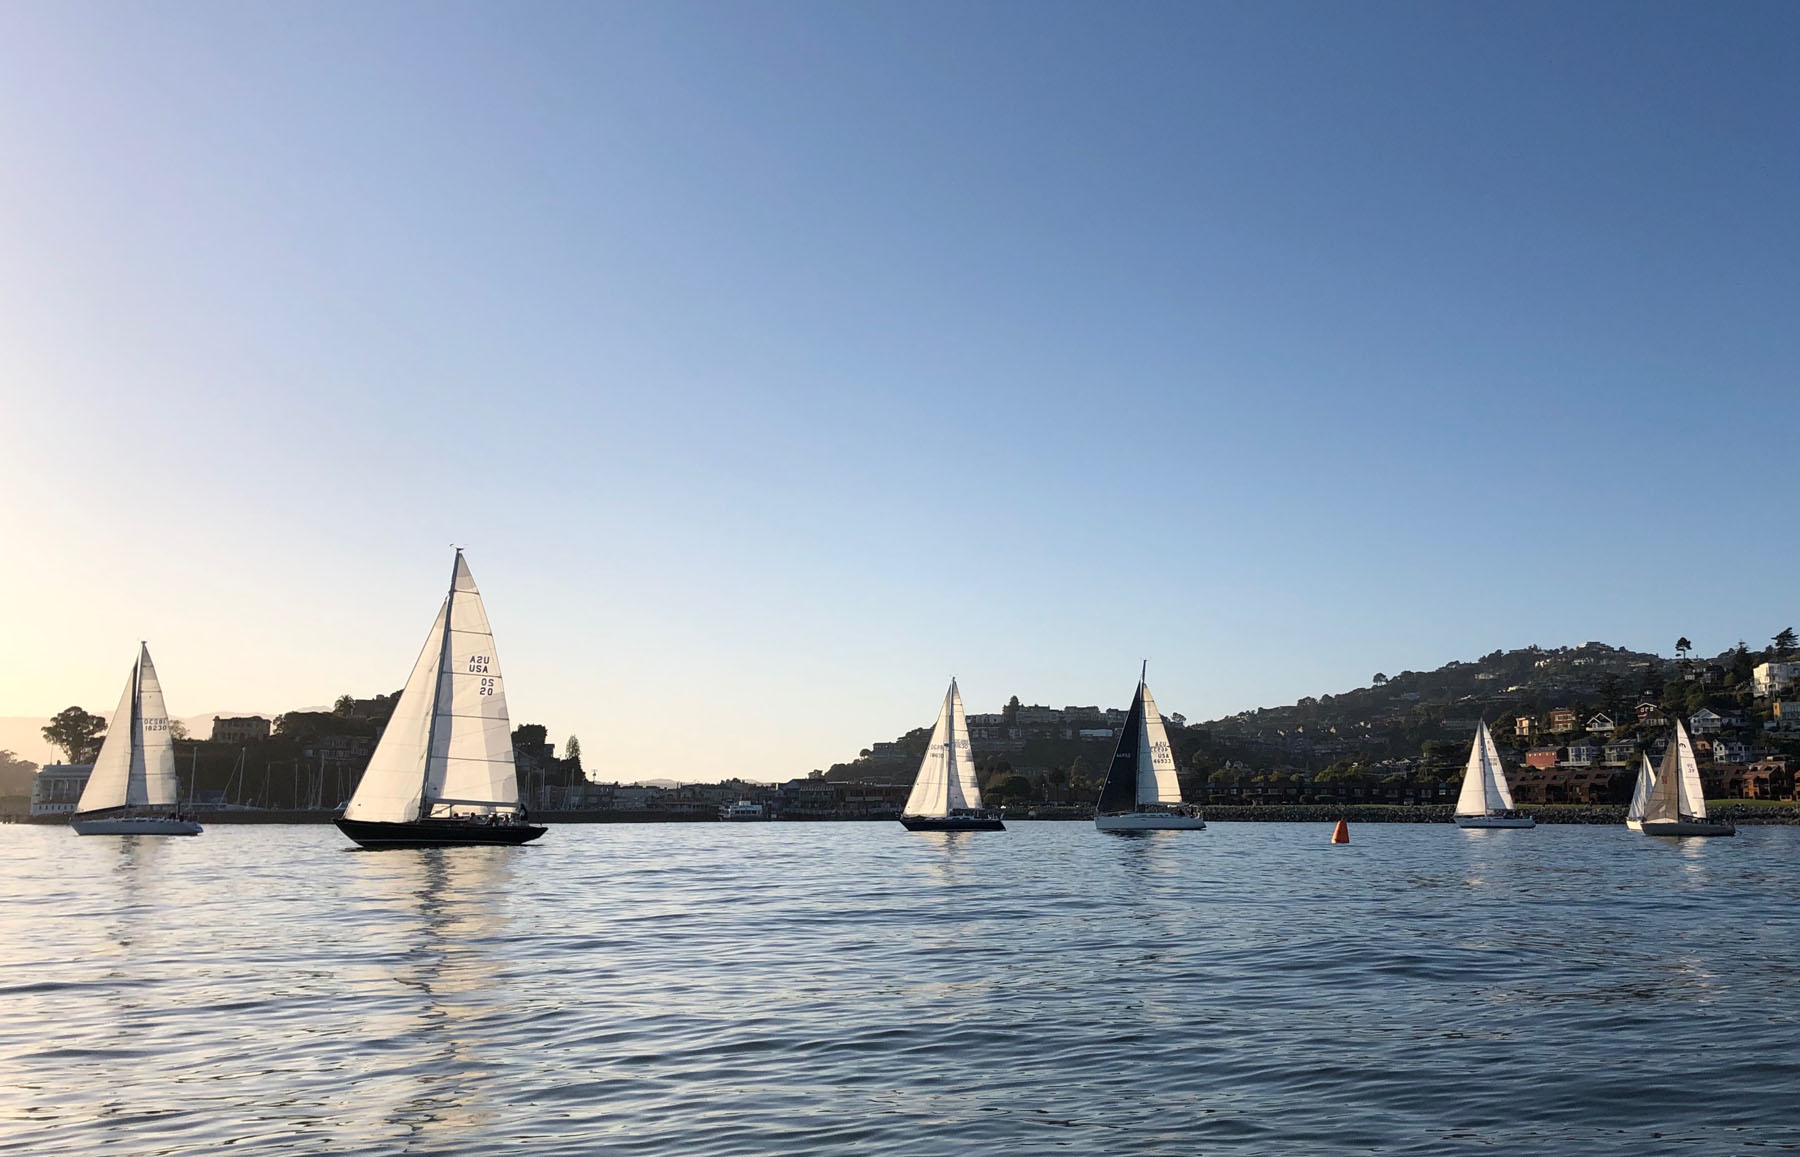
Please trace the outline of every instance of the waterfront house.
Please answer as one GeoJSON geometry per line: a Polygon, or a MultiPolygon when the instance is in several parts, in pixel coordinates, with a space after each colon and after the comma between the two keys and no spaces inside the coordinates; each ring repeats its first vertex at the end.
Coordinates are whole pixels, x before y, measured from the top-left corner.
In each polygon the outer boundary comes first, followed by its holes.
{"type": "Polygon", "coordinates": [[[1573,768],[1584,768],[1591,767],[1597,761],[1599,754],[1599,749],[1593,745],[1584,743],[1577,743],[1567,746],[1565,756],[1560,765],[1573,768]]]}
{"type": "Polygon", "coordinates": [[[1557,747],[1542,747],[1528,751],[1525,758],[1525,762],[1528,767],[1543,769],[1551,769],[1557,766],[1561,749],[1557,747]]]}
{"type": "Polygon", "coordinates": [[[92,763],[68,764],[53,763],[42,766],[34,775],[28,813],[33,816],[62,815],[73,813],[83,792],[92,769],[92,763]]]}
{"type": "Polygon", "coordinates": [[[1702,708],[1689,717],[1688,726],[1691,733],[1697,736],[1717,734],[1722,728],[1723,720],[1720,715],[1708,708],[1702,708]]]}
{"type": "Polygon", "coordinates": [[[1552,710],[1549,714],[1549,730],[1554,733],[1567,732],[1575,730],[1577,726],[1577,714],[1572,708],[1560,707],[1552,710]]]}

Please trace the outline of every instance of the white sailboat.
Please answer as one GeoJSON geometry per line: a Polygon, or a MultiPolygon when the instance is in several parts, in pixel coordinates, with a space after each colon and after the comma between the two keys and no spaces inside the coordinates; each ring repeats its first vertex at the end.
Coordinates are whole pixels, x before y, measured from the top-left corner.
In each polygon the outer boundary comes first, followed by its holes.
{"type": "Polygon", "coordinates": [[[338,826],[363,847],[436,846],[475,844],[522,844],[545,834],[545,827],[529,825],[519,794],[504,690],[492,632],[479,591],[459,548],[456,553],[450,588],[391,718],[338,826]]]}
{"type": "Polygon", "coordinates": [[[1005,830],[1000,817],[983,809],[964,708],[957,683],[953,677],[899,822],[911,831],[1005,830]]]}
{"type": "Polygon", "coordinates": [[[1709,820],[1694,749],[1684,725],[1676,721],[1660,767],[1653,769],[1646,755],[1643,760],[1626,820],[1628,828],[1648,835],[1677,836],[1735,836],[1735,828],[1732,824],[1709,820]]]}
{"type": "Polygon", "coordinates": [[[1515,811],[1509,785],[1495,744],[1484,720],[1478,723],[1455,812],[1455,821],[1461,828],[1535,828],[1535,818],[1515,811]]]}
{"type": "Polygon", "coordinates": [[[198,835],[202,825],[180,812],[172,737],[159,681],[146,645],[142,644],[135,664],[70,824],[79,835],[198,835]]]}
{"type": "Polygon", "coordinates": [[[1126,832],[1160,830],[1201,830],[1206,826],[1198,807],[1183,802],[1175,763],[1162,718],[1145,680],[1146,662],[1096,808],[1095,825],[1099,831],[1126,832]]]}

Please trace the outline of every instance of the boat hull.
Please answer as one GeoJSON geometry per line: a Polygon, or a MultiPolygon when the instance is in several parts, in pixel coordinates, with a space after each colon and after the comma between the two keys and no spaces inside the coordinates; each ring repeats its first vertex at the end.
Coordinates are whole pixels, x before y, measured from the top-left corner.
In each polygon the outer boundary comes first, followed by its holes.
{"type": "Polygon", "coordinates": [[[1728,823],[1720,823],[1696,821],[1640,821],[1628,820],[1627,824],[1631,829],[1652,836],[1735,836],[1735,826],[1728,823]]]}
{"type": "Polygon", "coordinates": [[[1107,832],[1167,831],[1178,830],[1205,830],[1205,821],[1200,816],[1158,812],[1134,812],[1114,815],[1096,815],[1094,821],[1097,830],[1107,832]]]}
{"type": "Polygon", "coordinates": [[[1469,829],[1521,829],[1534,828],[1536,824],[1535,818],[1528,816],[1498,816],[1477,815],[1455,817],[1455,821],[1460,828],[1469,829]]]}
{"type": "Polygon", "coordinates": [[[513,846],[524,844],[543,836],[548,828],[526,824],[489,825],[457,821],[425,821],[408,823],[360,821],[340,818],[334,822],[344,834],[366,849],[492,845],[513,846]]]}
{"type": "Polygon", "coordinates": [[[91,819],[70,819],[70,825],[78,835],[155,835],[190,836],[202,834],[203,828],[198,822],[167,816],[115,816],[91,819]]]}
{"type": "Polygon", "coordinates": [[[1006,828],[1000,818],[987,816],[954,816],[946,817],[902,816],[899,821],[908,831],[1002,831],[1006,828]]]}

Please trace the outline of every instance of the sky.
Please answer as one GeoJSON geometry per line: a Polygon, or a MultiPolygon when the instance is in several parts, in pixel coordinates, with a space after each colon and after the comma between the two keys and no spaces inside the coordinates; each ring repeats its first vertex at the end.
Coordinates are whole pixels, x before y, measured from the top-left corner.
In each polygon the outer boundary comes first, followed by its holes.
{"type": "Polygon", "coordinates": [[[1669,654],[1681,634],[1708,654],[1800,624],[1793,486],[1800,419],[1800,9],[1784,4],[655,3],[0,4],[0,651],[0,716],[112,709],[140,638],[149,640],[174,714],[281,710],[399,688],[425,637],[460,544],[487,599],[513,719],[578,736],[598,779],[787,779],[931,721],[952,674],[974,713],[1006,701],[1124,706],[1143,658],[1163,710],[1208,719],[1510,647],[1601,641],[1669,654]]]}

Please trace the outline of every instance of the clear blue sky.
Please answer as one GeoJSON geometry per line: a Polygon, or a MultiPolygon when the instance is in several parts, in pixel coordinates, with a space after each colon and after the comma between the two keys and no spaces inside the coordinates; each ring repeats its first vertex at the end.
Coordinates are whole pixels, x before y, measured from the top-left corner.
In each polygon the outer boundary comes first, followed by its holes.
{"type": "Polygon", "coordinates": [[[1800,9],[1790,4],[678,4],[12,4],[0,9],[0,422],[5,476],[1,716],[112,706],[139,637],[150,639],[175,712],[291,707],[398,687],[428,627],[458,542],[487,594],[515,719],[581,735],[591,769],[607,778],[786,777],[930,720],[953,672],[975,712],[1004,700],[1123,705],[1143,656],[1163,708],[1203,719],[1512,646],[1602,640],[1667,652],[1682,633],[1708,653],[1800,623],[1794,478],[1800,427],[1800,9]]]}

